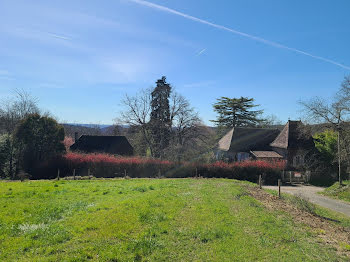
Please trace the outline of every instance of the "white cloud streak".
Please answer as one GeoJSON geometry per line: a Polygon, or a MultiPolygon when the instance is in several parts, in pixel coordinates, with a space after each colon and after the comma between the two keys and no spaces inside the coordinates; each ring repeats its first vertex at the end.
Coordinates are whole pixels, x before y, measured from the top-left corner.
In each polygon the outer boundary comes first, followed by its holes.
{"type": "Polygon", "coordinates": [[[47,33],[49,36],[60,39],[65,40],[70,40],[70,38],[62,35],[59,35],[51,33],[47,33]]]}
{"type": "Polygon", "coordinates": [[[243,32],[224,26],[217,24],[186,14],[167,7],[152,3],[147,1],[141,0],[128,0],[128,1],[151,8],[161,11],[180,16],[193,21],[200,23],[222,30],[238,35],[263,43],[270,46],[291,51],[295,53],[301,54],[309,57],[329,63],[340,67],[344,69],[350,70],[350,67],[332,60],[319,56],[291,47],[272,41],[256,36],[243,32]]]}
{"type": "Polygon", "coordinates": [[[8,76],[10,74],[9,71],[0,69],[0,75],[3,75],[8,76]]]}
{"type": "Polygon", "coordinates": [[[13,27],[9,26],[11,27],[5,27],[0,29],[3,32],[11,35],[17,37],[29,39],[33,39],[43,41],[53,40],[67,43],[71,40],[71,38],[65,35],[44,31],[27,27],[13,27]],[[64,41],[59,41],[62,40],[64,41]]]}
{"type": "Polygon", "coordinates": [[[199,52],[198,52],[197,56],[199,56],[203,54],[205,51],[206,53],[206,48],[203,49],[199,52]]]}

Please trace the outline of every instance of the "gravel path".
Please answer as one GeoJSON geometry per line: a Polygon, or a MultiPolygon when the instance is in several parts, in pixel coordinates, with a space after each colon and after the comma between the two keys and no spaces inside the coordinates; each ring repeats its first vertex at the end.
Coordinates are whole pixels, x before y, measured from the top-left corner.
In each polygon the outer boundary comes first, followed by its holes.
{"type": "MultiPolygon", "coordinates": [[[[281,186],[281,193],[287,193],[301,196],[307,199],[311,202],[318,205],[349,216],[350,216],[350,204],[346,202],[340,200],[336,200],[319,194],[317,193],[324,190],[324,188],[312,186],[298,185],[294,186],[281,186]]],[[[263,186],[267,189],[278,190],[278,186],[263,186]]]]}

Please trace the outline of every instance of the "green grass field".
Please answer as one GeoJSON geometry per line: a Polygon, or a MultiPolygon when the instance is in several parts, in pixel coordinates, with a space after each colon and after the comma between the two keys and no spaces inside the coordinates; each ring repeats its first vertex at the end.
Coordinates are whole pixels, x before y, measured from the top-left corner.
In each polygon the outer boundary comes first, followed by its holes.
{"type": "Polygon", "coordinates": [[[289,215],[280,211],[269,211],[259,202],[247,194],[248,183],[222,179],[157,179],[121,179],[117,180],[0,182],[0,261],[86,261],[90,260],[101,261],[341,261],[346,259],[338,254],[332,247],[322,243],[311,229],[301,224],[296,224],[289,215]]]}
{"type": "Polygon", "coordinates": [[[350,202],[350,181],[343,181],[344,186],[340,187],[338,182],[329,187],[321,193],[324,195],[338,199],[350,202]]]}

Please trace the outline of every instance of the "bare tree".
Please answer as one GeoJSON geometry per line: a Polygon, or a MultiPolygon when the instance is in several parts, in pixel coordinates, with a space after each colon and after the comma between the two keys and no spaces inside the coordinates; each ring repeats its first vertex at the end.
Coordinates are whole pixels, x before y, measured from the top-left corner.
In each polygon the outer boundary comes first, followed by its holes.
{"type": "Polygon", "coordinates": [[[7,148],[8,156],[8,173],[11,178],[14,178],[15,173],[16,161],[17,157],[15,144],[12,137],[14,132],[20,121],[27,117],[28,115],[36,113],[41,113],[37,105],[37,100],[31,96],[28,92],[20,89],[15,90],[15,95],[14,99],[8,99],[1,102],[0,109],[0,133],[4,134],[11,139],[8,140],[8,150],[7,148]]]}
{"type": "Polygon", "coordinates": [[[276,115],[272,114],[270,115],[264,116],[261,123],[260,122],[259,126],[265,128],[269,128],[283,125],[283,123],[276,115]]]}
{"type": "Polygon", "coordinates": [[[207,141],[206,133],[202,131],[206,130],[202,128],[203,124],[202,124],[198,114],[194,109],[190,107],[189,101],[181,95],[177,93],[173,93],[170,98],[170,103],[171,123],[172,129],[171,131],[172,137],[170,146],[168,150],[168,154],[180,161],[184,159],[184,155],[190,151],[200,151],[198,147],[200,141],[207,141]]]}
{"type": "Polygon", "coordinates": [[[338,93],[346,102],[347,100],[346,104],[349,106],[350,89],[350,76],[346,76],[348,77],[345,77],[341,85],[341,88],[339,92],[338,93]]]}
{"type": "MultiPolygon", "coordinates": [[[[350,133],[349,128],[350,128],[348,120],[349,120],[349,114],[347,110],[347,116],[342,128],[342,135],[341,137],[342,147],[339,147],[342,149],[341,154],[344,157],[348,164],[348,169],[350,166],[350,133]]],[[[350,76],[346,76],[348,77],[345,77],[342,83],[341,88],[337,94],[340,98],[340,106],[347,109],[348,110],[350,110],[350,76]]]]}
{"type": "Polygon", "coordinates": [[[24,119],[28,115],[36,113],[41,113],[37,105],[37,99],[32,97],[29,93],[18,88],[15,92],[15,99],[9,99],[2,101],[0,108],[0,117],[1,123],[0,130],[4,133],[8,134],[12,134],[19,122],[24,119]]]}
{"type": "MultiPolygon", "coordinates": [[[[192,108],[190,106],[189,102],[181,95],[173,91],[169,99],[170,119],[170,144],[166,150],[165,155],[169,158],[173,159],[175,158],[180,161],[183,157],[184,153],[190,149],[194,149],[197,141],[203,138],[204,131],[200,127],[202,124],[197,112],[192,108]]],[[[136,136],[135,141],[137,140],[140,144],[140,138],[135,130],[139,129],[143,140],[149,149],[152,157],[154,154],[154,145],[155,141],[152,140],[151,132],[149,124],[151,109],[151,94],[152,90],[148,89],[147,90],[143,90],[133,97],[126,95],[122,101],[122,105],[125,107],[125,111],[121,112],[120,116],[117,120],[118,124],[122,124],[130,126],[136,136]]]]}
{"type": "Polygon", "coordinates": [[[338,169],[339,183],[342,184],[341,168],[342,156],[342,147],[341,142],[344,135],[347,129],[347,122],[349,121],[350,113],[350,78],[346,77],[341,88],[333,98],[330,102],[326,100],[318,97],[313,98],[307,101],[301,101],[300,104],[302,105],[307,118],[311,123],[316,123],[325,124],[329,128],[330,128],[338,133],[338,140],[337,144],[338,156],[338,169]]]}
{"type": "Polygon", "coordinates": [[[139,128],[142,134],[143,139],[147,144],[150,150],[152,156],[154,156],[153,144],[152,142],[150,130],[148,124],[150,119],[151,105],[151,89],[146,89],[140,91],[137,95],[133,96],[125,95],[124,99],[122,99],[121,104],[125,107],[125,111],[121,112],[120,117],[115,120],[120,124],[124,124],[135,128],[139,128]]]}

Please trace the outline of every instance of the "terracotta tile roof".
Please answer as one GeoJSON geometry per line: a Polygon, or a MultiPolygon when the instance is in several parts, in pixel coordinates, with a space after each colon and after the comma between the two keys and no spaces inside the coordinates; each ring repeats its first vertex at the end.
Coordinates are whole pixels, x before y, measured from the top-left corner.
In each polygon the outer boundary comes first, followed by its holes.
{"type": "Polygon", "coordinates": [[[276,152],[272,151],[251,151],[252,154],[257,158],[284,158],[281,155],[276,152]]]}

